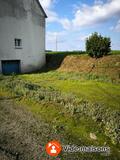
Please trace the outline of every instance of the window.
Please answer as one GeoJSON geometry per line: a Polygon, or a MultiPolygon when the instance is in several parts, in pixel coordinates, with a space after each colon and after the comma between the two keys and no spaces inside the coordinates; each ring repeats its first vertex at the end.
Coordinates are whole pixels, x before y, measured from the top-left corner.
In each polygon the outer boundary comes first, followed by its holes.
{"type": "Polygon", "coordinates": [[[15,39],[15,48],[20,49],[22,48],[22,40],[20,39],[15,39]]]}

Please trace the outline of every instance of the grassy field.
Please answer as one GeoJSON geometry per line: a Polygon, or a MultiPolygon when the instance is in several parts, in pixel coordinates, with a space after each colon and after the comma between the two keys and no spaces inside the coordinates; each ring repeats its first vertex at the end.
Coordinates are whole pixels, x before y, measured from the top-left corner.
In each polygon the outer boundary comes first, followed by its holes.
{"type": "Polygon", "coordinates": [[[77,95],[77,97],[82,98],[89,101],[94,102],[96,102],[107,105],[107,106],[115,108],[119,108],[120,102],[120,91],[119,93],[120,86],[115,84],[110,83],[108,79],[108,83],[104,82],[106,80],[105,77],[97,77],[94,75],[84,75],[77,73],[70,73],[54,71],[47,73],[39,74],[23,75],[19,77],[21,77],[25,80],[27,80],[31,83],[44,86],[52,87],[56,89],[62,91],[60,92],[65,92],[69,94],[77,95]]]}
{"type": "MultiPolygon", "coordinates": [[[[85,51],[51,51],[46,53],[51,54],[60,54],[65,53],[69,55],[74,54],[86,54],[85,51]]],[[[114,54],[120,54],[120,50],[113,50],[109,53],[114,54]]]]}
{"type": "MultiPolygon", "coordinates": [[[[53,51],[49,52],[45,52],[48,54],[53,54],[54,55],[59,54],[63,55],[61,54],[68,55],[79,55],[88,54],[84,51],[53,51]]],[[[112,50],[109,54],[113,55],[117,55],[120,54],[120,50],[112,50]]]]}
{"type": "MultiPolygon", "coordinates": [[[[8,160],[21,159],[19,160],[46,159],[55,159],[48,156],[45,151],[45,146],[48,141],[55,139],[60,141],[62,145],[69,144],[73,144],[81,146],[109,146],[111,151],[108,155],[97,153],[88,153],[84,154],[78,153],[66,153],[62,152],[58,157],[62,160],[79,160],[83,159],[98,160],[102,160],[106,159],[113,160],[120,160],[120,135],[119,128],[120,120],[119,116],[120,110],[120,91],[119,76],[114,80],[109,76],[101,74],[77,72],[64,72],[59,70],[49,71],[45,73],[39,73],[19,75],[5,76],[1,75],[0,78],[0,159],[8,160]],[[38,149],[42,145],[42,152],[38,149]],[[91,134],[95,136],[95,139],[90,136],[91,134]]],[[[116,76],[119,72],[117,68],[116,76]]],[[[112,58],[108,58],[107,61],[111,59],[112,58]]],[[[109,70],[110,65],[107,66],[109,70]]],[[[116,62],[117,63],[117,58],[115,58],[116,62]]],[[[103,61],[99,64],[102,65],[103,61]]],[[[85,60],[87,55],[83,55],[85,56],[85,60]]]]}
{"type": "Polygon", "coordinates": [[[116,54],[114,55],[120,54],[120,50],[113,50],[112,49],[111,54],[116,54]]]}

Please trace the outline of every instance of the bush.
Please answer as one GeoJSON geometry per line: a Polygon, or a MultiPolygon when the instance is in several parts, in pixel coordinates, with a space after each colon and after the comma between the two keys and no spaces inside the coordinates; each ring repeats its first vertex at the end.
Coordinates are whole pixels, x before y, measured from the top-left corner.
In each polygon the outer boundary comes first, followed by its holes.
{"type": "Polygon", "coordinates": [[[111,42],[110,38],[106,37],[102,37],[101,35],[96,32],[94,33],[90,36],[90,37],[86,39],[86,52],[92,57],[98,58],[108,54],[111,50],[111,42]]]}

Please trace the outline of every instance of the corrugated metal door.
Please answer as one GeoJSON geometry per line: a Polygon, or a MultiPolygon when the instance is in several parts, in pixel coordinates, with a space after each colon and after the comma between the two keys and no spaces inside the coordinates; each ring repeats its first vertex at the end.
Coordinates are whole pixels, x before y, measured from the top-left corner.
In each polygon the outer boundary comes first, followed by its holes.
{"type": "Polygon", "coordinates": [[[9,74],[16,73],[16,74],[20,73],[20,61],[18,60],[14,60],[10,61],[12,60],[6,61],[7,60],[3,61],[2,62],[2,73],[5,74],[9,74]]]}

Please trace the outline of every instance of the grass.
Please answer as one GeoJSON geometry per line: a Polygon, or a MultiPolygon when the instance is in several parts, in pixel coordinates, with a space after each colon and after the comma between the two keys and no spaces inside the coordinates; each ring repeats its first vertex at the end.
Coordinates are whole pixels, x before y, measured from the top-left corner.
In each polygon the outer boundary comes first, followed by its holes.
{"type": "Polygon", "coordinates": [[[119,55],[120,54],[120,50],[112,50],[111,53],[113,55],[119,55]]]}
{"type": "Polygon", "coordinates": [[[89,77],[90,79],[88,80],[88,76],[82,76],[81,74],[71,73],[66,73],[58,72],[54,71],[56,72],[51,72],[47,73],[32,75],[25,75],[21,76],[22,78],[38,85],[53,87],[53,88],[58,89],[62,92],[70,93],[76,95],[80,98],[82,98],[92,102],[96,102],[107,105],[107,106],[115,108],[119,108],[120,100],[120,95],[119,88],[120,90],[120,85],[113,84],[109,82],[107,83],[103,82],[105,78],[102,79],[102,77],[89,77]],[[85,79],[86,77],[86,81],[85,79]]]}
{"type": "MultiPolygon", "coordinates": [[[[112,81],[111,78],[105,75],[98,75],[90,73],[61,72],[59,71],[52,71],[45,73],[41,73],[20,75],[6,76],[0,76],[0,100],[8,101],[9,98],[16,102],[17,106],[22,106],[22,108],[31,113],[34,118],[37,119],[41,118],[44,123],[48,124],[48,129],[53,131],[53,137],[47,131],[46,135],[48,139],[52,139],[55,137],[60,140],[62,144],[69,143],[74,144],[102,146],[106,145],[110,147],[112,152],[109,157],[111,160],[115,158],[119,160],[119,142],[118,138],[119,134],[118,131],[119,123],[120,101],[120,85],[118,81],[112,81]],[[94,133],[97,137],[97,141],[90,138],[90,133],[94,133]]],[[[94,160],[98,159],[104,159],[104,157],[99,154],[88,154],[84,155],[76,154],[72,154],[68,159],[73,157],[77,160],[77,156],[82,158],[86,156],[94,160]]],[[[33,127],[32,132],[36,135],[35,139],[39,138],[37,130],[39,129],[33,127]]],[[[63,152],[60,157],[67,160],[63,152]]],[[[8,111],[4,113],[9,114],[8,111]]],[[[45,128],[44,124],[42,128],[45,128]]],[[[42,138],[44,142],[44,137],[42,137],[42,138]]],[[[22,125],[25,123],[23,121],[22,125]]],[[[10,121],[10,118],[7,119],[10,121]]]]}
{"type": "Polygon", "coordinates": [[[51,54],[55,55],[59,54],[60,55],[66,55],[64,56],[71,55],[79,55],[83,54],[81,55],[86,54],[85,51],[53,51],[55,52],[51,51],[53,52],[47,52],[47,54],[51,54]]]}
{"type": "MultiPolygon", "coordinates": [[[[72,143],[80,145],[101,145],[99,144],[103,145],[105,141],[108,144],[111,145],[111,143],[109,144],[109,139],[105,136],[101,140],[101,135],[103,134],[104,135],[104,133],[98,134],[102,131],[101,130],[96,124],[87,117],[86,118],[82,117],[80,118],[79,123],[74,121],[74,119],[65,114],[57,105],[50,103],[52,104],[39,103],[39,104],[32,101],[24,100],[20,100],[22,101],[16,101],[17,104],[12,103],[7,101],[7,105],[5,101],[2,105],[2,108],[1,108],[0,113],[2,113],[2,117],[0,117],[1,123],[1,127],[0,138],[2,135],[2,139],[0,139],[1,144],[6,148],[6,145],[8,145],[7,148],[9,148],[11,152],[15,153],[15,152],[19,153],[19,158],[26,160],[28,159],[26,158],[32,159],[34,155],[37,151],[37,153],[36,157],[39,159],[44,158],[46,159],[48,156],[46,155],[44,149],[42,155],[39,153],[38,148],[39,144],[41,144],[45,145],[48,141],[53,139],[54,137],[58,140],[63,144],[67,144],[72,143]],[[89,132],[93,132],[97,134],[98,140],[96,141],[92,141],[89,137],[89,132]],[[4,128],[7,127],[6,129],[7,135],[5,139],[4,135],[5,133],[4,128]],[[8,138],[12,137],[12,140],[8,138]],[[5,140],[6,144],[3,144],[5,140]],[[93,128],[90,127],[92,124],[93,128]],[[11,146],[11,149],[8,147],[11,146]],[[52,130],[52,135],[51,133],[52,130]]],[[[103,159],[103,156],[101,156],[97,154],[85,154],[87,155],[74,154],[64,155],[63,152],[60,156],[62,160],[66,159],[66,160],[71,158],[73,159],[77,157],[77,156],[82,158],[87,156],[87,158],[98,159],[103,159]]],[[[112,152],[113,150],[115,155],[117,158],[117,151],[114,146],[111,146],[112,152]]],[[[1,107],[1,103],[0,106],[1,107]]]]}
{"type": "Polygon", "coordinates": [[[120,87],[108,84],[97,82],[90,81],[84,82],[78,83],[80,82],[70,81],[59,81],[55,83],[57,84],[52,84],[56,87],[62,91],[64,91],[68,93],[71,92],[71,93],[76,95],[80,98],[83,98],[87,100],[92,102],[93,103],[99,103],[104,104],[110,107],[117,108],[119,107],[120,101],[119,96],[120,98],[120,93],[118,92],[119,88],[120,87]]]}
{"type": "MultiPolygon", "coordinates": [[[[82,55],[86,54],[84,55],[88,54],[84,51],[53,51],[49,52],[45,52],[48,54],[52,54],[55,55],[59,54],[60,55],[82,55]]],[[[110,54],[115,55],[116,55],[120,54],[120,50],[111,50],[110,54]]]]}
{"type": "MultiPolygon", "coordinates": [[[[64,53],[59,53],[61,54],[51,54],[47,55],[47,65],[46,70],[48,71],[55,70],[56,72],[56,68],[59,71],[64,72],[68,72],[83,73],[82,77],[84,76],[85,80],[87,77],[89,81],[90,78],[96,79],[94,78],[100,79],[100,78],[104,80],[102,81],[107,81],[108,83],[108,79],[113,82],[120,82],[120,70],[119,72],[120,64],[120,56],[118,55],[111,55],[105,56],[101,58],[97,59],[89,57],[87,54],[69,55],[64,55],[64,53]],[[96,76],[98,77],[95,77],[96,76]]],[[[71,75],[73,76],[72,73],[71,75]]]]}
{"type": "MultiPolygon", "coordinates": [[[[92,121],[87,117],[86,116],[86,120],[82,117],[80,118],[79,123],[80,124],[76,124],[75,120],[68,114],[66,114],[64,110],[60,107],[57,105],[53,103],[54,104],[37,104],[32,101],[33,102],[28,101],[27,100],[25,104],[29,104],[26,106],[30,106],[27,108],[34,113],[38,115],[41,115],[47,123],[52,123],[54,130],[56,133],[61,132],[71,133],[74,137],[81,138],[82,138],[83,143],[89,143],[93,144],[92,140],[89,137],[89,132],[92,131],[96,132],[98,128],[94,122],[92,121]],[[94,125],[94,128],[91,130],[90,126],[92,125],[90,124],[94,125]],[[33,105],[34,103],[34,107],[33,105]]],[[[99,143],[103,144],[103,142],[101,142],[99,143]]],[[[99,142],[94,142],[94,143],[98,143],[99,142]]]]}

